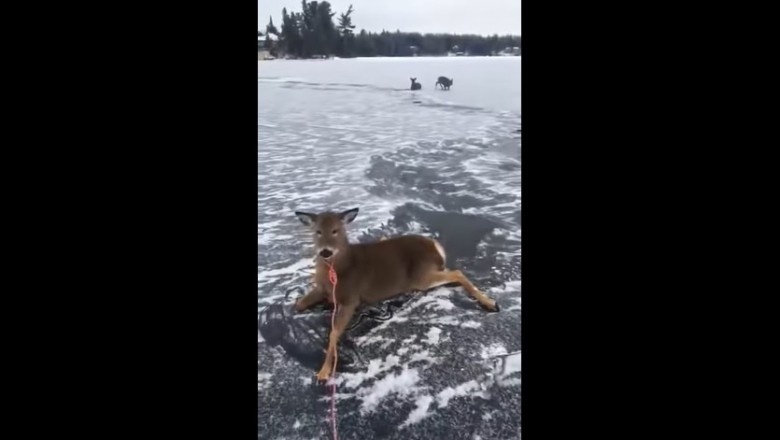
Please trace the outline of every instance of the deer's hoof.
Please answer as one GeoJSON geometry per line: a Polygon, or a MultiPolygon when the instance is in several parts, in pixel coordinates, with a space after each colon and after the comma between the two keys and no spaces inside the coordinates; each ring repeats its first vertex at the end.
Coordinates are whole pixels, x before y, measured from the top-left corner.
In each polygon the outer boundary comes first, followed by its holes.
{"type": "Polygon", "coordinates": [[[499,312],[500,310],[500,308],[497,302],[494,300],[492,306],[487,306],[483,305],[483,308],[488,311],[491,312],[499,312]]]}
{"type": "Polygon", "coordinates": [[[323,382],[327,381],[330,375],[330,371],[329,369],[325,370],[324,368],[320,370],[316,376],[317,381],[319,382],[323,382]]]}

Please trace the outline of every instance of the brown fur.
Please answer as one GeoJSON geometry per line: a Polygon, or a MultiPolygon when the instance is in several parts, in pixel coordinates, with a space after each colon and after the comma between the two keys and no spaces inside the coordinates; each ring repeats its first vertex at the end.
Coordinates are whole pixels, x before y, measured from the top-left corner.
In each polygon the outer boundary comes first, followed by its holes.
{"type": "Polygon", "coordinates": [[[302,311],[320,302],[330,299],[333,287],[328,278],[328,262],[334,265],[337,275],[336,300],[339,306],[334,327],[331,331],[325,362],[317,375],[318,380],[326,380],[331,372],[333,357],[337,349],[338,340],[360,304],[372,304],[412,290],[424,291],[447,283],[458,283],[487,310],[498,311],[497,303],[481,292],[459,271],[448,271],[441,246],[433,239],[415,235],[385,238],[373,243],[352,244],[348,242],[345,225],[353,220],[357,214],[357,208],[337,214],[330,212],[316,214],[295,212],[299,219],[305,224],[311,227],[314,233],[314,244],[318,253],[314,280],[315,286],[295,304],[296,311],[302,311]],[[319,253],[324,248],[338,251],[326,261],[319,253]]]}

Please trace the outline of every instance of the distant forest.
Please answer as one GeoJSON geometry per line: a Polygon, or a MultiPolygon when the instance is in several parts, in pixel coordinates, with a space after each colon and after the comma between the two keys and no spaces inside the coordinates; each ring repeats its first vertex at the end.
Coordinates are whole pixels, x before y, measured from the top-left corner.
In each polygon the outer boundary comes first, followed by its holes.
{"type": "Polygon", "coordinates": [[[266,36],[264,40],[258,39],[259,48],[264,48],[274,56],[285,56],[299,58],[307,58],[328,56],[351,57],[369,57],[378,56],[399,57],[421,55],[446,55],[450,53],[469,56],[504,55],[520,55],[521,36],[497,36],[465,35],[400,32],[386,32],[374,33],[363,30],[355,34],[351,16],[354,11],[351,4],[347,10],[339,15],[335,24],[333,18],[337,13],[332,11],[330,3],[326,1],[318,2],[301,0],[301,12],[289,12],[284,7],[282,11],[282,23],[278,29],[270,18],[265,33],[258,31],[258,37],[266,36]]]}

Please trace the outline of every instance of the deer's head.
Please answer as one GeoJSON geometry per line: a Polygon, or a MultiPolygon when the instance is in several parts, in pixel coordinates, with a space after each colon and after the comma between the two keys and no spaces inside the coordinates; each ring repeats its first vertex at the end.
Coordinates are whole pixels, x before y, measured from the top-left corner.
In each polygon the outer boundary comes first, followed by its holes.
{"type": "Polygon", "coordinates": [[[328,212],[316,214],[298,211],[295,214],[301,222],[312,230],[313,236],[313,241],[315,246],[317,258],[328,261],[335,257],[338,253],[343,252],[349,245],[345,226],[353,221],[358,213],[358,208],[354,208],[340,213],[328,212]]]}

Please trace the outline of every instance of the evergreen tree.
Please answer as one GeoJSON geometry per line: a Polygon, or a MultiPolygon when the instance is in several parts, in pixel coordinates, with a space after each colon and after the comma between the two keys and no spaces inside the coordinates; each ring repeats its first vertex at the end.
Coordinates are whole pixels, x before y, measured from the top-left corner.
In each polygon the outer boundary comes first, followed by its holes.
{"type": "Polygon", "coordinates": [[[269,22],[267,26],[266,27],[266,34],[272,34],[278,37],[279,33],[278,29],[274,26],[273,21],[271,16],[269,16],[269,22]]]}
{"type": "Polygon", "coordinates": [[[326,1],[317,3],[314,17],[313,32],[314,45],[317,54],[329,55],[334,53],[337,48],[337,31],[333,21],[333,17],[336,13],[331,11],[331,7],[330,3],[326,1]]]}
{"type": "Polygon", "coordinates": [[[353,30],[356,26],[352,25],[351,15],[354,11],[352,5],[350,4],[348,9],[345,13],[341,13],[339,17],[337,29],[339,33],[339,52],[343,58],[352,56],[354,36],[353,30]]]}
{"type": "Polygon", "coordinates": [[[313,54],[315,42],[313,37],[314,27],[314,18],[316,11],[317,1],[306,2],[306,0],[301,0],[302,11],[299,15],[298,23],[299,27],[299,34],[301,38],[301,50],[300,55],[307,58],[313,54]]]}
{"type": "Polygon", "coordinates": [[[283,49],[288,55],[301,56],[301,38],[299,28],[297,13],[288,14],[286,8],[283,8],[282,13],[282,23],[280,39],[280,44],[283,49]]]}

